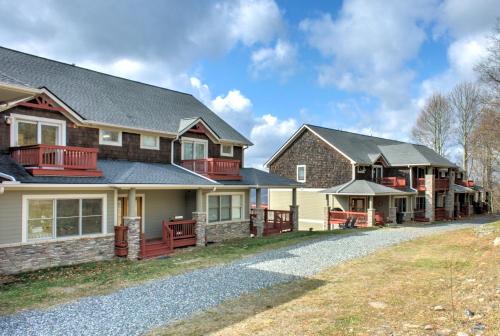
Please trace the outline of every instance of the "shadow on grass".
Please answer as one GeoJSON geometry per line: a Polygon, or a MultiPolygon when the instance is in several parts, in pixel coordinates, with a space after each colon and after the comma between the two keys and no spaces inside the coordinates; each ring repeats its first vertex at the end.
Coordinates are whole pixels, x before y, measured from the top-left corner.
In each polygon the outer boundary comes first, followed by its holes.
{"type": "Polygon", "coordinates": [[[256,315],[299,298],[318,288],[323,286],[328,283],[322,280],[307,278],[302,279],[273,286],[250,294],[246,294],[237,298],[226,301],[219,305],[202,312],[193,315],[186,319],[152,330],[148,335],[205,335],[213,333],[236,324],[256,315]]]}

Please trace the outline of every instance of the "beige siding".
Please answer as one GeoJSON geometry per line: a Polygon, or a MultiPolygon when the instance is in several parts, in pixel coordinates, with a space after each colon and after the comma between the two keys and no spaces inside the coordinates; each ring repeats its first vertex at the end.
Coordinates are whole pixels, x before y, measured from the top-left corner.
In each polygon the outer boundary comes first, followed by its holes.
{"type": "MultiPolygon", "coordinates": [[[[315,230],[320,230],[324,229],[324,213],[326,205],[326,195],[321,193],[316,189],[299,189],[297,192],[297,201],[299,208],[299,230],[308,230],[312,228],[315,230]]],[[[292,193],[291,189],[280,189],[282,190],[272,189],[269,192],[269,208],[276,210],[289,210],[292,203],[292,193]]]]}
{"type": "Polygon", "coordinates": [[[192,211],[189,212],[187,208],[187,201],[189,198],[188,194],[195,193],[195,191],[175,190],[145,190],[147,191],[137,190],[138,195],[144,194],[144,231],[147,238],[159,238],[162,234],[162,220],[169,220],[176,216],[184,216],[184,218],[192,218],[192,211]]]}
{"type": "Polygon", "coordinates": [[[339,208],[343,210],[344,211],[349,211],[349,196],[333,196],[333,203],[331,207],[334,208],[339,208]]]}
{"type": "Polygon", "coordinates": [[[30,191],[6,191],[2,194],[0,194],[0,244],[18,243],[22,241],[22,195],[62,195],[71,194],[80,195],[103,194],[107,194],[107,232],[110,233],[114,232],[114,191],[110,190],[98,190],[94,191],[76,190],[60,191],[62,190],[40,191],[36,190],[30,191]]]}

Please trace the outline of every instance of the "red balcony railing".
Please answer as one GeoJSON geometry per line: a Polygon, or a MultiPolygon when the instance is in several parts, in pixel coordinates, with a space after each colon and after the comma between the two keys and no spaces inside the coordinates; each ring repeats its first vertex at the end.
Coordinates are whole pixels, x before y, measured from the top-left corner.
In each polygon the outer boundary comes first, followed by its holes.
{"type": "Polygon", "coordinates": [[[240,171],[240,160],[227,159],[213,158],[206,158],[208,159],[186,160],[182,160],[182,166],[185,168],[210,178],[217,180],[240,180],[241,176],[239,175],[240,171]]]}
{"type": "Polygon", "coordinates": [[[447,179],[440,178],[436,178],[435,181],[435,191],[441,191],[448,190],[449,186],[449,180],[447,179]]]}
{"type": "Polygon", "coordinates": [[[379,183],[385,186],[395,188],[402,188],[406,187],[406,179],[403,177],[385,177],[381,179],[379,183]]]}
{"type": "Polygon", "coordinates": [[[33,175],[61,175],[84,176],[102,176],[102,172],[97,170],[97,156],[98,150],[94,148],[73,147],[39,144],[35,145],[12,148],[11,153],[12,158],[19,164],[26,167],[31,171],[33,175]]]}
{"type": "Polygon", "coordinates": [[[426,190],[425,183],[425,178],[418,178],[417,177],[415,186],[418,191],[424,191],[426,190]]]}
{"type": "Polygon", "coordinates": [[[457,181],[456,183],[463,186],[468,187],[474,187],[475,185],[474,181],[472,180],[465,180],[463,181],[457,181]]]}
{"type": "Polygon", "coordinates": [[[344,224],[347,219],[350,218],[355,218],[357,219],[356,224],[358,226],[367,226],[367,212],[363,212],[343,211],[330,211],[329,214],[329,223],[332,224],[344,224]]]}

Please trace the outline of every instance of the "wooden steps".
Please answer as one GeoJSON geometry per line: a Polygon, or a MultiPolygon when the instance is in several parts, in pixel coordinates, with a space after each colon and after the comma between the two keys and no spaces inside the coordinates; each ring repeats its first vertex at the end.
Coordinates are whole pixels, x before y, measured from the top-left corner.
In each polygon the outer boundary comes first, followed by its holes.
{"type": "Polygon", "coordinates": [[[141,254],[142,259],[155,258],[153,257],[165,256],[170,254],[174,251],[168,243],[164,243],[161,239],[156,239],[154,240],[147,240],[143,246],[143,250],[141,254]]]}

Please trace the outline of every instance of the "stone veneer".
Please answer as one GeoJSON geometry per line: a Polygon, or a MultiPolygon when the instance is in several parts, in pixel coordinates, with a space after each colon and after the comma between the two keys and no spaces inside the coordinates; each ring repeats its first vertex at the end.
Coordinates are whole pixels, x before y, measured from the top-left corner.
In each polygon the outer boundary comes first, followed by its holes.
{"type": "Polygon", "coordinates": [[[25,243],[11,244],[0,248],[0,274],[12,274],[51,267],[71,265],[82,263],[112,259],[114,256],[114,234],[106,234],[106,235],[72,238],[32,243],[25,243]]]}
{"type": "Polygon", "coordinates": [[[224,223],[207,224],[205,228],[207,242],[221,242],[227,240],[241,238],[250,237],[250,220],[244,220],[243,221],[224,223]]]}

